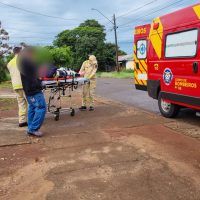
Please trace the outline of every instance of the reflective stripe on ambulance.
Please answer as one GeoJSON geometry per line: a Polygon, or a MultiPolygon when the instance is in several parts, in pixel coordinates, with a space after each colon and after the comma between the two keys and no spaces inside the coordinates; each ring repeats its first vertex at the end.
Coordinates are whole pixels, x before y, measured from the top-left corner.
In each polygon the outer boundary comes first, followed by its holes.
{"type": "Polygon", "coordinates": [[[136,49],[136,45],[134,43],[134,60],[135,64],[134,71],[135,83],[136,85],[140,85],[147,86],[147,60],[138,60],[137,55],[136,49]],[[136,68],[136,63],[140,64],[139,65],[139,69],[136,68]]]}
{"type": "Polygon", "coordinates": [[[196,14],[199,20],[200,18],[200,5],[195,6],[193,7],[194,11],[196,14]]]}
{"type": "Polygon", "coordinates": [[[156,53],[158,58],[161,59],[162,53],[162,49],[163,33],[163,26],[161,21],[159,17],[157,18],[155,18],[151,26],[149,37],[149,38],[154,49],[156,53]],[[160,24],[159,25],[158,29],[154,30],[154,24],[156,23],[160,24]]]}

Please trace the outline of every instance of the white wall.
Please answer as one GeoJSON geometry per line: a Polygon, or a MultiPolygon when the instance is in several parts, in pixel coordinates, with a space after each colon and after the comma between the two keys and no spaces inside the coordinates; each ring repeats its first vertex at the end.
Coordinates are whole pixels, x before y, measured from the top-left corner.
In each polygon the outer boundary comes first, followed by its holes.
{"type": "Polygon", "coordinates": [[[127,61],[126,64],[126,69],[129,70],[127,69],[132,69],[133,71],[134,67],[134,62],[132,61],[127,61]]]}

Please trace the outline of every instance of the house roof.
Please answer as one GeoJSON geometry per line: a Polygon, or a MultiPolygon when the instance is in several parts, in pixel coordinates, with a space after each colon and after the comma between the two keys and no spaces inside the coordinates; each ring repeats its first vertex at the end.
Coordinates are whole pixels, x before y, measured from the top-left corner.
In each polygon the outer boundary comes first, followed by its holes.
{"type": "Polygon", "coordinates": [[[123,55],[118,57],[119,62],[126,61],[133,61],[133,55],[131,54],[127,55],[123,55]]]}

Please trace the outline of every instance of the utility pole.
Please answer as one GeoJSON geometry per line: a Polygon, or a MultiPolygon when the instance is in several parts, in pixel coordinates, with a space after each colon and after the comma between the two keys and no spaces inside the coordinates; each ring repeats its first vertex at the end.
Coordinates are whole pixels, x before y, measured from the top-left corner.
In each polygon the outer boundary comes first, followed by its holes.
{"type": "Polygon", "coordinates": [[[111,20],[100,11],[97,9],[93,8],[90,10],[94,10],[101,14],[104,18],[106,18],[112,25],[113,23],[113,28],[115,37],[115,41],[116,53],[116,67],[118,72],[120,72],[120,70],[118,60],[118,47],[117,32],[117,28],[118,28],[116,24],[116,18],[114,13],[113,18],[113,20],[111,20]]]}
{"type": "Polygon", "coordinates": [[[119,67],[118,58],[118,45],[117,32],[117,28],[118,28],[116,24],[116,18],[114,13],[113,18],[114,25],[113,23],[114,27],[115,39],[116,53],[116,66],[118,73],[120,71],[119,67]]]}

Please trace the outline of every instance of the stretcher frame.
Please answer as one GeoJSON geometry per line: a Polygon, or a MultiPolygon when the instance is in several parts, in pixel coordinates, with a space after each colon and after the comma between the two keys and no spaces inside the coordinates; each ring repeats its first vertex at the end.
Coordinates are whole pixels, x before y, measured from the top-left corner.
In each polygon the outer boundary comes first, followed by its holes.
{"type": "Polygon", "coordinates": [[[89,83],[89,80],[84,78],[67,77],[63,78],[58,78],[42,79],[43,81],[43,88],[44,92],[49,92],[48,102],[47,107],[48,113],[53,115],[56,122],[57,121],[60,119],[60,114],[63,113],[69,112],[72,117],[75,116],[75,108],[73,107],[72,100],[72,95],[73,91],[78,89],[79,85],[84,85],[89,83]],[[63,108],[62,107],[62,99],[65,99],[63,98],[67,98],[69,102],[69,107],[63,108]]]}

